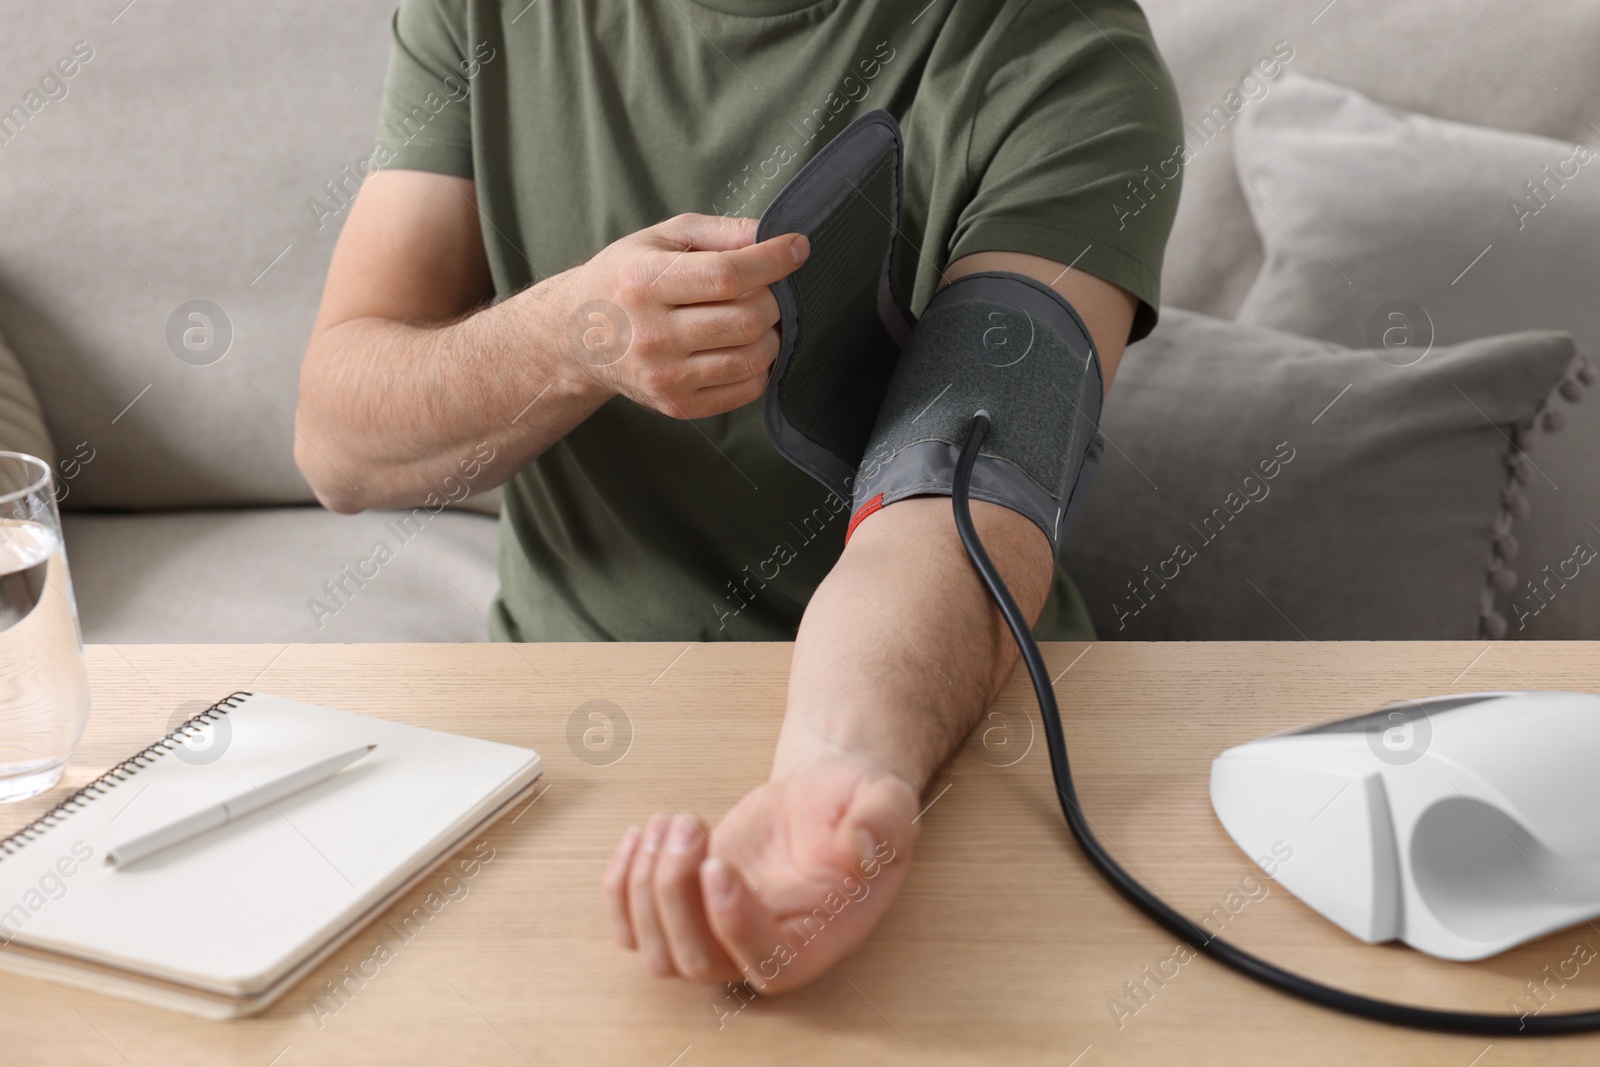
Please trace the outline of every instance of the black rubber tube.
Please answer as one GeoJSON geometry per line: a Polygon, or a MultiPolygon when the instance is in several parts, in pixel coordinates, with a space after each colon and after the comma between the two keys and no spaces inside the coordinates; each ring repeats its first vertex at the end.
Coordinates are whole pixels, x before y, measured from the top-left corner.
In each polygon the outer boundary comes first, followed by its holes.
{"type": "Polygon", "coordinates": [[[1511,1037],[1561,1035],[1600,1030],[1600,1011],[1590,1010],[1551,1015],[1484,1014],[1433,1009],[1380,1000],[1331,987],[1288,971],[1211,935],[1158,897],[1131,876],[1106,852],[1082,813],[1074,789],[1057,702],[1044,660],[1031,628],[987,554],[971,520],[969,493],[973,467],[990,423],[985,413],[975,415],[959,456],[952,493],[955,522],[964,547],[999,608],[1018,646],[1037,695],[1055,784],[1066,821],[1083,852],[1113,886],[1145,914],[1199,951],[1250,978],[1306,1001],[1347,1014],[1403,1027],[1449,1032],[1511,1037]]]}

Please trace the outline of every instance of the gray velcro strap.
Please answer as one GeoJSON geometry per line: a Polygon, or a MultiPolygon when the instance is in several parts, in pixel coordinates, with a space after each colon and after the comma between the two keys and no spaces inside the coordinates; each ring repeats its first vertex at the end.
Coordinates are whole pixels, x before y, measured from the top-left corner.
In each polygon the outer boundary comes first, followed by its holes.
{"type": "Polygon", "coordinates": [[[809,160],[763,212],[757,231],[758,241],[791,231],[805,234],[811,242],[811,256],[793,274],[771,286],[780,309],[780,347],[766,392],[763,415],[768,435],[779,452],[846,500],[902,342],[915,320],[898,291],[895,279],[902,189],[902,146],[898,124],[886,111],[874,110],[854,121],[809,160]]]}

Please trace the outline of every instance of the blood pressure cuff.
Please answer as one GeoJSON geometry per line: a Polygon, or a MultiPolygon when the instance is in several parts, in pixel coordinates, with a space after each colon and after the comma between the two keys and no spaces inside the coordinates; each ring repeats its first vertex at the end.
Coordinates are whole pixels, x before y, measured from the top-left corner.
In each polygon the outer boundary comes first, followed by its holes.
{"type": "Polygon", "coordinates": [[[1098,358],[1084,324],[1069,303],[1050,287],[1021,274],[987,272],[963,276],[940,290],[928,305],[900,354],[855,480],[850,530],[877,509],[911,495],[950,495],[956,464],[975,412],[986,411],[991,423],[973,469],[970,496],[1006,506],[1034,520],[1057,550],[1099,466],[1103,440],[1097,431],[1103,388],[1098,358]]]}
{"type": "Polygon", "coordinates": [[[757,240],[791,232],[804,233],[812,243],[808,261],[772,288],[780,309],[780,347],[764,399],[765,428],[777,451],[853,505],[849,533],[870,513],[907,496],[951,493],[957,456],[976,410],[986,410],[992,422],[973,472],[970,496],[1010,507],[1037,523],[1057,550],[1100,461],[1101,370],[1090,337],[1076,311],[1052,288],[1020,274],[992,272],[964,276],[937,293],[918,322],[899,293],[896,272],[903,154],[899,128],[888,112],[872,111],[849,125],[797,173],[762,214],[757,240]]]}

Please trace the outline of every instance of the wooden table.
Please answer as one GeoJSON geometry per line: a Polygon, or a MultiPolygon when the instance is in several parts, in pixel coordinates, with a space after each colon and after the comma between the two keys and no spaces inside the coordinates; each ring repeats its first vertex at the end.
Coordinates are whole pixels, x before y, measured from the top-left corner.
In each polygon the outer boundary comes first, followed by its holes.
{"type": "MultiPolygon", "coordinates": [[[[1026,749],[1034,705],[1020,671],[997,705],[1014,732],[977,736],[933,791],[912,873],[894,909],[861,952],[803,992],[742,1008],[715,989],[656,979],[608,939],[598,888],[603,866],[624,826],[673,807],[718,814],[763,778],[781,721],[788,644],[506,646],[89,646],[96,710],[65,784],[45,797],[0,811],[4,833],[162,731],[183,704],[249,688],[536,748],[545,757],[548,789],[532,807],[485,835],[494,857],[427,924],[373,965],[384,924],[366,929],[266,1014],[242,1022],[209,1023],[45,982],[0,975],[0,1062],[8,1065],[609,1064],[692,1067],[708,1064],[1392,1064],[1596,1063],[1600,1037],[1524,1042],[1413,1033],[1348,1019],[1262,989],[1201,958],[1135,1002],[1124,989],[1173,956],[1176,942],[1122,901],[1077,854],[1054,801],[1042,739],[1026,749]],[[611,701],[632,738],[619,760],[568,741],[573,711],[592,700],[611,701]]],[[[1594,645],[1515,643],[1133,644],[1049,645],[1084,807],[1107,840],[1171,901],[1197,916],[1237,894],[1249,902],[1227,924],[1227,936],[1292,968],[1367,993],[1432,1005],[1499,1011],[1584,945],[1600,949],[1600,927],[1579,926],[1477,964],[1440,963],[1401,946],[1361,946],[1276,887],[1249,900],[1257,872],[1215,821],[1206,795],[1209,760],[1222,748],[1288,725],[1370,709],[1390,699],[1466,690],[1536,687],[1600,690],[1600,658],[1594,645]]],[[[1599,961],[1557,991],[1551,1011],[1600,1005],[1599,961]]],[[[409,913],[434,886],[429,879],[396,907],[409,913]]],[[[228,901],[194,900],[196,915],[228,908],[228,901]]]]}

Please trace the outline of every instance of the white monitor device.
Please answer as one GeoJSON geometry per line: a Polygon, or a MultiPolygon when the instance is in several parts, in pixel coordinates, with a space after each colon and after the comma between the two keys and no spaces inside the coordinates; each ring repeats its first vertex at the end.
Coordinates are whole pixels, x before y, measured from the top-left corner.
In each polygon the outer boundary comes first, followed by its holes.
{"type": "Polygon", "coordinates": [[[1399,940],[1430,955],[1453,960],[1478,960],[1560,928],[1600,916],[1600,696],[1578,692],[1528,691],[1467,694],[1398,703],[1355,717],[1271,735],[1226,750],[1213,761],[1210,786],[1213,808],[1229,834],[1251,857],[1274,854],[1273,844],[1291,846],[1293,855],[1274,872],[1276,881],[1334,923],[1366,942],[1399,940]]]}

